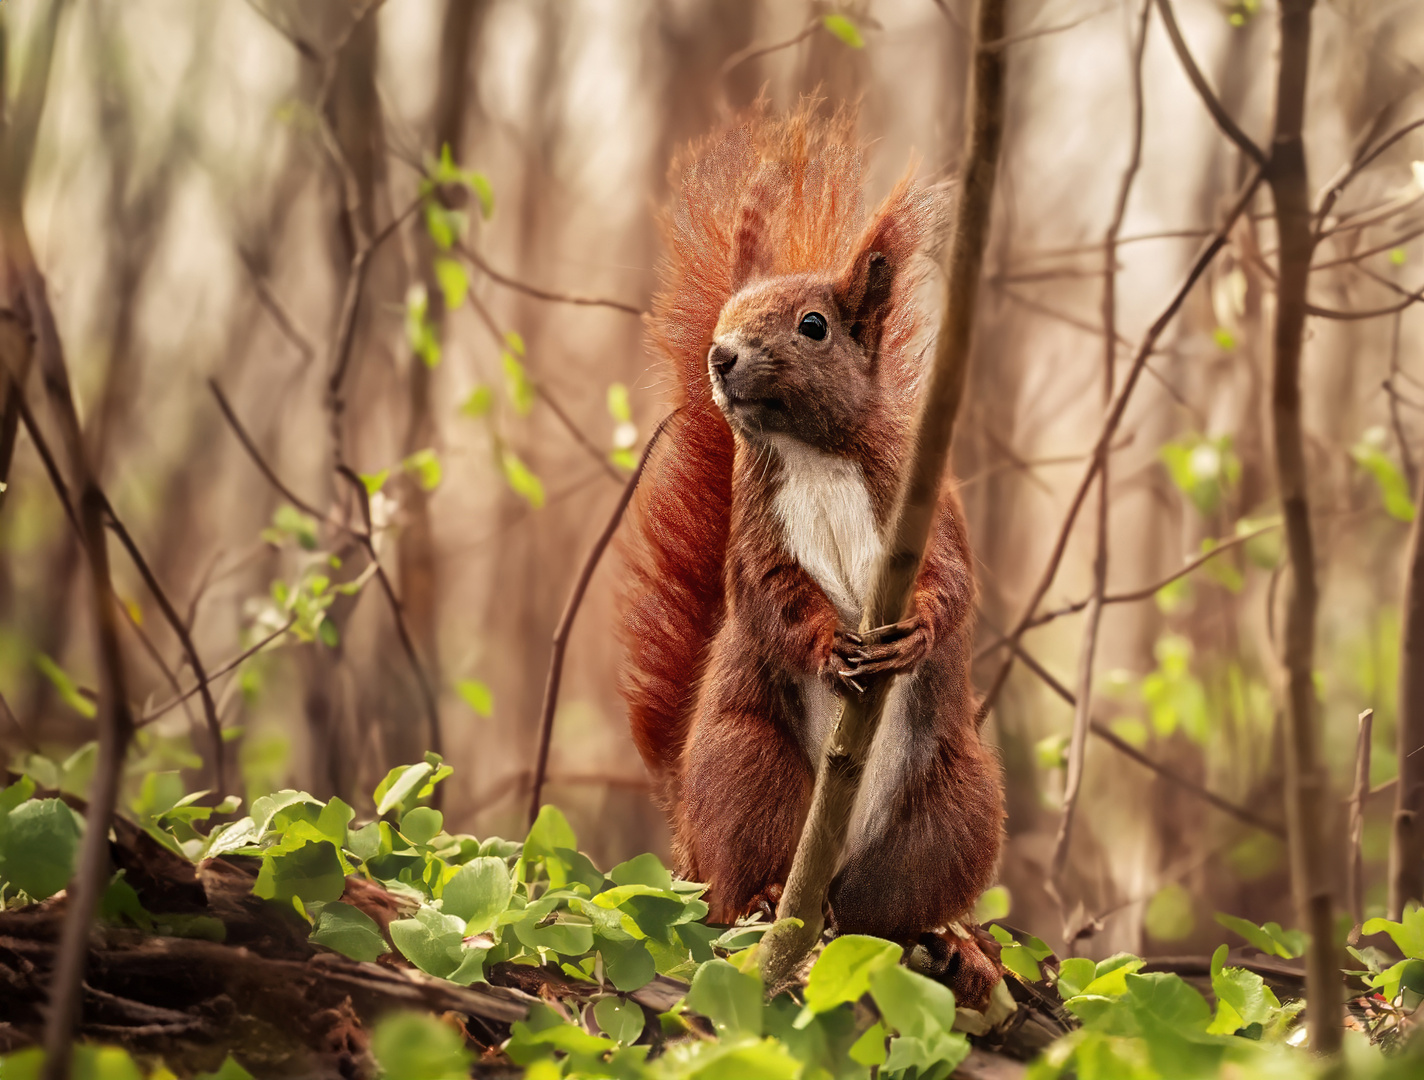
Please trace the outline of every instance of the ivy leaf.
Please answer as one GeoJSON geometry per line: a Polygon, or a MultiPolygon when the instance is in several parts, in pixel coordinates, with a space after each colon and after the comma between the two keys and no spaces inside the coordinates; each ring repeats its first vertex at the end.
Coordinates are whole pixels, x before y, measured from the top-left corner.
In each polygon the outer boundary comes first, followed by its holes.
{"type": "Polygon", "coordinates": [[[452,975],[461,964],[464,922],[457,917],[445,914],[429,905],[422,905],[411,918],[392,921],[388,927],[391,939],[402,954],[425,973],[443,978],[452,975]]]}
{"type": "Polygon", "coordinates": [[[443,813],[430,807],[418,806],[406,812],[402,817],[399,830],[402,836],[415,845],[426,845],[441,832],[443,825],[443,813]]]}
{"type": "Polygon", "coordinates": [[[1064,1000],[1081,995],[1096,976],[1096,964],[1091,960],[1080,957],[1072,957],[1061,960],[1057,982],[1057,987],[1060,997],[1064,1000]]]}
{"type": "Polygon", "coordinates": [[[462,699],[471,709],[482,717],[489,718],[492,714],[493,704],[492,693],[488,685],[481,681],[473,679],[464,679],[456,681],[456,691],[462,699]]]}
{"type": "Polygon", "coordinates": [[[642,1033],[645,1025],[645,1018],[640,1005],[611,996],[598,1001],[594,1007],[594,1016],[599,1028],[610,1038],[625,1046],[630,1045],[637,1040],[642,1033]]]}
{"type": "Polygon", "coordinates": [[[803,1028],[814,1014],[825,1012],[843,1003],[856,1001],[869,990],[869,977],[874,972],[898,963],[903,952],[902,947],[891,942],[863,935],[842,935],[828,944],[810,971],[805,993],[806,1009],[796,1023],[803,1028]]]}
{"type": "Polygon", "coordinates": [[[554,922],[546,926],[537,925],[543,920],[530,917],[514,924],[513,929],[516,937],[523,944],[531,948],[551,950],[562,956],[579,956],[593,949],[593,929],[591,924],[575,921],[564,913],[560,913],[554,922]]]}
{"type": "Polygon", "coordinates": [[[825,29],[845,44],[854,49],[864,49],[865,42],[860,30],[853,21],[844,15],[838,14],[823,15],[822,23],[825,29]]]}
{"type": "Polygon", "coordinates": [[[530,506],[536,510],[542,508],[545,502],[545,493],[542,483],[536,475],[530,471],[512,450],[506,449],[501,454],[501,464],[506,481],[511,489],[526,500],[530,506]]]}
{"type": "MultiPolygon", "coordinates": [[[[1241,918],[1223,913],[1216,913],[1215,918],[1218,923],[1245,938],[1251,945],[1263,953],[1290,959],[1303,955],[1307,939],[1302,931],[1284,931],[1278,924],[1273,922],[1260,926],[1241,918]]],[[[1369,920],[1362,929],[1365,934],[1376,932],[1369,929],[1370,924],[1385,920],[1369,920]]]]}
{"type": "Polygon", "coordinates": [[[392,809],[402,806],[407,799],[412,798],[434,771],[434,766],[428,761],[408,766],[398,766],[392,769],[377,787],[374,794],[378,814],[383,816],[392,809]]]}
{"type": "Polygon", "coordinates": [[[376,923],[361,910],[345,903],[334,901],[323,905],[317,915],[310,936],[311,941],[355,960],[369,962],[390,951],[376,923]]]}
{"type": "Polygon", "coordinates": [[[1363,934],[1367,936],[1380,933],[1387,933],[1407,959],[1424,959],[1424,908],[1414,906],[1407,908],[1398,922],[1390,921],[1383,918],[1373,918],[1365,922],[1361,929],[1363,934]]]}
{"type": "Polygon", "coordinates": [[[438,457],[433,449],[426,448],[415,452],[402,460],[402,468],[416,477],[421,487],[426,491],[433,491],[440,485],[442,478],[442,468],[438,457]]]}
{"type": "Polygon", "coordinates": [[[761,979],[753,974],[743,973],[725,960],[712,960],[699,968],[693,979],[686,1000],[688,1006],[711,1020],[719,1035],[725,1038],[740,1035],[761,1036],[763,1023],[762,1000],[764,991],[761,979]]]}
{"type": "Polygon", "coordinates": [[[670,891],[672,887],[672,876],[655,854],[647,853],[617,865],[607,875],[616,885],[621,886],[637,884],[646,885],[659,890],[670,891]]]}
{"type": "Polygon", "coordinates": [[[596,946],[604,961],[604,975],[617,990],[631,992],[641,988],[656,977],[656,967],[654,959],[643,942],[635,939],[619,940],[599,932],[596,936],[596,946]]]}
{"type": "Polygon", "coordinates": [[[265,852],[253,892],[260,897],[285,902],[297,897],[306,902],[333,901],[340,899],[345,887],[345,875],[337,849],[330,841],[309,841],[291,851],[265,852]]]}
{"type": "Polygon", "coordinates": [[[463,920],[465,935],[482,933],[494,927],[499,917],[508,909],[513,893],[513,885],[510,872],[504,860],[493,857],[478,857],[462,865],[450,880],[445,883],[441,895],[443,912],[463,920]]]}
{"type": "Polygon", "coordinates": [[[75,813],[59,798],[25,801],[11,810],[0,825],[0,877],[35,901],[42,901],[65,888],[73,875],[82,833],[82,823],[75,813]]]}

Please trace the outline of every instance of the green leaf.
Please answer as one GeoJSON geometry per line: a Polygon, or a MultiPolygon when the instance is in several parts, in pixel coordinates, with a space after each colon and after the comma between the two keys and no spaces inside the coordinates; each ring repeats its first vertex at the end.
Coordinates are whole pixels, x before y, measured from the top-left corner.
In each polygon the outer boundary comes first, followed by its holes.
{"type": "Polygon", "coordinates": [[[372,474],[359,474],[368,496],[373,496],[381,490],[389,476],[390,470],[384,469],[372,474]]]}
{"type": "Polygon", "coordinates": [[[136,891],[125,878],[125,871],[119,870],[108,885],[99,905],[99,916],[102,920],[118,924],[126,919],[133,925],[146,932],[153,932],[153,920],[150,913],[144,908],[136,891]]]}
{"type": "Polygon", "coordinates": [[[434,767],[427,761],[409,766],[399,766],[392,769],[377,787],[374,794],[378,814],[383,816],[394,808],[402,807],[408,799],[413,800],[423,783],[434,773],[434,767]]]}
{"type": "Polygon", "coordinates": [[[1222,326],[1218,326],[1213,333],[1213,338],[1218,347],[1227,352],[1233,351],[1237,345],[1237,341],[1235,335],[1229,328],[1222,326]]]}
{"type": "Polygon", "coordinates": [[[297,897],[308,903],[339,900],[345,890],[345,873],[336,847],[329,841],[305,842],[291,851],[275,853],[265,851],[253,892],[260,897],[285,902],[297,897]]]}
{"type": "Polygon", "coordinates": [[[329,648],[336,648],[339,643],[339,632],[334,622],[329,618],[323,617],[317,627],[317,636],[323,645],[329,648]]]}
{"type": "Polygon", "coordinates": [[[444,884],[441,895],[443,911],[464,921],[464,932],[467,936],[484,932],[494,927],[500,915],[508,909],[514,891],[510,871],[504,860],[492,857],[476,857],[458,868],[454,876],[444,884]]]}
{"type": "Polygon", "coordinates": [[[850,1048],[849,1053],[850,1058],[857,1063],[869,1067],[874,1067],[884,1064],[887,1056],[886,1041],[890,1037],[890,1032],[883,1022],[877,1022],[865,1031],[850,1048]]]}
{"type": "Polygon", "coordinates": [[[903,952],[902,947],[892,942],[863,935],[844,935],[833,940],[824,950],[810,971],[805,993],[806,1008],[813,1014],[824,1012],[846,1002],[856,1001],[869,990],[869,977],[874,972],[898,963],[903,952]]]}
{"type": "Polygon", "coordinates": [[[488,718],[492,715],[493,705],[492,691],[484,682],[473,679],[463,679],[457,681],[455,685],[457,692],[464,702],[475,712],[482,717],[488,718]]]}
{"type": "Polygon", "coordinates": [[[596,946],[604,961],[604,975],[616,989],[625,992],[632,992],[652,981],[656,974],[655,962],[643,941],[633,939],[620,940],[598,933],[596,937],[596,946]]]}
{"type": "Polygon", "coordinates": [[[485,385],[477,385],[460,406],[460,414],[477,420],[488,415],[493,405],[494,397],[492,389],[485,385]]]}
{"type": "Polygon", "coordinates": [[[427,845],[443,830],[443,814],[439,811],[429,807],[418,806],[406,812],[401,819],[400,832],[410,842],[417,845],[427,845]]]}
{"type": "Polygon", "coordinates": [[[464,233],[466,225],[466,216],[459,211],[446,208],[433,199],[427,199],[424,208],[424,213],[427,231],[435,245],[442,251],[449,250],[464,233]]]}
{"type": "Polygon", "coordinates": [[[1018,942],[1003,946],[1001,953],[1001,964],[1026,982],[1039,982],[1042,978],[1042,973],[1038,963],[1026,947],[1018,942]]]}
{"type": "Polygon", "coordinates": [[[1387,513],[1398,520],[1409,522],[1413,520],[1415,511],[1407,482],[1400,469],[1384,449],[1389,439],[1384,428],[1376,426],[1367,429],[1350,451],[1351,457],[1373,477],[1380,492],[1387,513]]]}
{"type": "Polygon", "coordinates": [[[1369,919],[1362,926],[1362,934],[1367,936],[1382,933],[1388,934],[1406,958],[1424,959],[1424,907],[1412,905],[1404,911],[1400,921],[1395,922],[1380,918],[1369,919]]]}
{"type": "Polygon", "coordinates": [[[607,1036],[624,1045],[630,1045],[638,1039],[642,1033],[645,1025],[645,1018],[641,1007],[634,1002],[612,997],[607,997],[597,1002],[594,1007],[594,1015],[599,1027],[607,1036]]]}
{"type": "Polygon", "coordinates": [[[1061,998],[1065,1000],[1082,994],[1086,987],[1096,978],[1096,964],[1087,958],[1072,957],[1061,960],[1057,982],[1057,988],[1061,998]]]}
{"type": "Polygon", "coordinates": [[[525,342],[521,334],[516,331],[511,330],[505,332],[504,339],[510,350],[517,356],[523,357],[526,353],[526,347],[525,342]]]}
{"type": "Polygon", "coordinates": [[[87,719],[94,719],[97,714],[97,704],[80,692],[73,680],[58,664],[47,655],[40,653],[35,656],[34,663],[36,667],[52,685],[62,700],[70,707],[87,719]]]}
{"type": "Polygon", "coordinates": [[[854,49],[862,49],[866,43],[858,27],[846,16],[839,14],[824,15],[822,21],[825,29],[845,44],[854,49]]]}
{"type": "Polygon", "coordinates": [[[1407,250],[1403,247],[1394,247],[1388,253],[1388,259],[1391,265],[1397,267],[1405,265],[1407,258],[1407,250]]]}
{"type": "Polygon", "coordinates": [[[725,1038],[738,1035],[761,1036],[763,1021],[762,1008],[763,988],[761,979],[754,974],[745,974],[724,960],[712,960],[699,968],[693,979],[686,1000],[688,1006],[711,1020],[719,1035],[725,1038]]]}
{"type": "Polygon", "coordinates": [[[938,1034],[948,1034],[952,1028],[956,1012],[954,995],[948,987],[898,965],[873,970],[869,978],[870,993],[887,1025],[899,1034],[928,1039],[938,1034]]]}
{"type": "Polygon", "coordinates": [[[972,916],[974,922],[982,924],[993,920],[1006,918],[1010,912],[1010,891],[1003,885],[990,887],[981,895],[975,906],[972,916]]]}
{"type": "Polygon", "coordinates": [[[631,403],[627,386],[620,382],[615,382],[609,385],[607,392],[607,406],[609,414],[617,424],[630,423],[632,419],[631,403]]]}
{"type": "Polygon", "coordinates": [[[434,450],[427,448],[411,454],[402,461],[402,466],[405,471],[414,475],[425,491],[433,491],[440,485],[443,473],[439,459],[434,450]]]}
{"type": "MultiPolygon", "coordinates": [[[[193,1080],[255,1080],[254,1076],[249,1072],[229,1054],[216,1072],[208,1072],[197,1074],[193,1080]]],[[[153,1073],[154,1078],[159,1073],[153,1073]]]]}
{"type": "Polygon", "coordinates": [[[74,873],[82,832],[81,819],[59,798],[25,801],[12,810],[0,824],[0,877],[35,901],[45,900],[66,887],[74,873]]]}
{"type": "Polygon", "coordinates": [[[465,269],[459,261],[446,257],[437,257],[433,264],[434,275],[441,290],[446,311],[454,311],[462,306],[467,296],[469,284],[465,269]]]}
{"type": "Polygon", "coordinates": [[[527,416],[532,410],[536,395],[534,384],[528,377],[524,364],[511,352],[505,351],[501,357],[506,379],[506,392],[516,412],[521,416],[527,416]]]}
{"type": "Polygon", "coordinates": [[[539,509],[544,505],[545,495],[543,486],[539,478],[526,467],[513,451],[506,448],[501,455],[501,464],[507,483],[514,492],[524,498],[532,508],[539,509]]]}
{"type": "Polygon", "coordinates": [[[1195,927],[1194,901],[1190,893],[1179,883],[1171,883],[1158,890],[1149,901],[1144,916],[1144,926],[1149,935],[1161,941],[1179,941],[1189,936],[1195,927]]]}
{"type": "Polygon", "coordinates": [[[528,918],[514,924],[513,929],[516,937],[523,944],[531,948],[549,949],[562,956],[578,956],[591,950],[593,946],[593,927],[588,923],[572,921],[572,917],[561,912],[553,923],[546,926],[537,925],[542,919],[528,918]]]}
{"type": "MultiPolygon", "coordinates": [[[[1251,945],[1267,955],[1274,955],[1289,959],[1304,955],[1306,942],[1305,934],[1298,931],[1285,931],[1276,923],[1268,923],[1260,927],[1246,920],[1223,913],[1216,913],[1215,918],[1218,923],[1245,938],[1251,945]]],[[[1369,928],[1371,923],[1380,922],[1384,920],[1369,920],[1362,929],[1365,934],[1373,933],[1369,928]]]]}
{"type": "Polygon", "coordinates": [[[466,181],[479,200],[482,217],[487,220],[492,216],[494,205],[494,195],[491,183],[486,175],[481,172],[470,170],[465,173],[466,181]]]}
{"type": "Polygon", "coordinates": [[[454,973],[462,961],[464,921],[452,915],[445,914],[429,905],[422,905],[411,918],[393,921],[389,926],[391,940],[403,955],[420,969],[428,974],[444,978],[454,973]]]}
{"type": "Polygon", "coordinates": [[[648,853],[614,866],[607,876],[618,886],[637,884],[646,885],[659,890],[670,891],[672,887],[672,876],[655,855],[648,853]]]}
{"type": "Polygon", "coordinates": [[[450,1027],[430,1015],[417,1013],[404,1013],[386,1017],[377,1024],[371,1036],[371,1053],[379,1065],[384,1080],[467,1080],[472,1059],[460,1035],[450,1027]]]}
{"type": "Polygon", "coordinates": [[[310,936],[311,941],[355,960],[369,962],[390,951],[376,923],[361,910],[345,903],[335,901],[324,904],[317,915],[310,936]]]}

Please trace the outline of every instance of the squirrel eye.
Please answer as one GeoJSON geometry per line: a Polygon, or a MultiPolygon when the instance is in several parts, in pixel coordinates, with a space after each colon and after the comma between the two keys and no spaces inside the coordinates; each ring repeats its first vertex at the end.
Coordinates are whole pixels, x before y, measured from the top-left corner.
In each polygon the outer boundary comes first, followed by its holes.
{"type": "Polygon", "coordinates": [[[798,330],[804,336],[816,341],[821,341],[826,337],[828,330],[828,323],[824,316],[816,312],[810,312],[805,315],[799,323],[798,330]]]}

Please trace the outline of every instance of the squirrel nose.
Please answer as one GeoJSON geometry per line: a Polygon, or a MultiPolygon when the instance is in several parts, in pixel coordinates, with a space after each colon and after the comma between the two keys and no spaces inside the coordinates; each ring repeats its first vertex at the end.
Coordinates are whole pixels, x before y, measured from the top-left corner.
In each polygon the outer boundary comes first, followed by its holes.
{"type": "Polygon", "coordinates": [[[725,376],[735,365],[738,358],[735,351],[721,344],[714,344],[709,353],[708,358],[709,365],[718,376],[725,376]]]}

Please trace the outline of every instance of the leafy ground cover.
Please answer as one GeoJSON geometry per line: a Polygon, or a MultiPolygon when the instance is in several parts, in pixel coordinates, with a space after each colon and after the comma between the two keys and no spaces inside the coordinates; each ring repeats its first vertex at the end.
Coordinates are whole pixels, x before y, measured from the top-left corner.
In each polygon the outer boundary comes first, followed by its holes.
{"type": "MultiPolygon", "coordinates": [[[[79,1077],[380,1076],[403,1080],[466,1076],[673,1078],[893,1078],[939,1080],[952,1075],[1102,1078],[1325,1076],[1330,1068],[1301,1051],[1299,979],[1287,965],[1305,946],[1300,934],[1222,915],[1222,925],[1276,964],[1233,957],[1224,943],[1195,979],[1123,953],[1100,961],[1054,957],[1042,940],[993,923],[1008,973],[987,1015],[957,1008],[949,988],[903,965],[901,946],[867,936],[841,936],[823,945],[801,984],[768,1000],[757,968],[757,944],[767,923],[711,927],[701,885],[678,880],[648,853],[602,872],[582,852],[564,815],[547,805],[523,842],[451,834],[429,799],[452,771],[434,754],[391,771],[374,792],[375,818],[358,826],[352,806],[289,789],[262,796],[239,818],[236,799],[213,807],[183,790],[177,773],[149,773],[110,844],[116,867],[92,942],[79,1077]]],[[[0,1045],[4,1080],[37,1075],[44,992],[83,824],[75,798],[43,790],[29,774],[0,791],[0,1045]]],[[[1424,985],[1424,911],[1415,909],[1397,924],[1375,919],[1360,929],[1376,943],[1351,946],[1357,990],[1345,1063],[1352,1077],[1424,1076],[1424,1059],[1409,1038],[1424,985]]]]}

